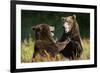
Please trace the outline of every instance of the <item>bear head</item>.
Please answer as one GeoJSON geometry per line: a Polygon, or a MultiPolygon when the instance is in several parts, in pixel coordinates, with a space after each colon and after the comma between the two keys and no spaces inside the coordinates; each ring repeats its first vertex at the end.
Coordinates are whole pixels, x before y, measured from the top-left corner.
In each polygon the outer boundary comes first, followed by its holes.
{"type": "Polygon", "coordinates": [[[72,27],[75,27],[76,19],[76,15],[71,15],[73,16],[62,17],[63,25],[65,33],[72,32],[70,31],[74,28],[72,27]]]}
{"type": "Polygon", "coordinates": [[[41,40],[45,38],[46,40],[46,37],[53,37],[54,35],[54,33],[53,32],[55,28],[52,26],[50,26],[46,24],[39,24],[37,25],[32,27],[32,30],[36,32],[35,33],[36,40],[41,39],[41,40]]]}

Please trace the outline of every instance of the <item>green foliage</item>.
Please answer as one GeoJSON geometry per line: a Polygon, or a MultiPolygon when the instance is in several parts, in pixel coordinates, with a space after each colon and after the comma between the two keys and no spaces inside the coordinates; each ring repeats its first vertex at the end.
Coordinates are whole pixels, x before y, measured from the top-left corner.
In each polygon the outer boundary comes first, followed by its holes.
{"type": "Polygon", "coordinates": [[[57,38],[61,37],[63,30],[62,26],[63,24],[62,19],[61,21],[61,17],[67,16],[75,14],[76,16],[76,18],[80,28],[81,37],[89,38],[90,34],[90,14],[88,13],[78,13],[64,12],[57,12],[43,11],[28,11],[22,10],[21,19],[22,17],[21,22],[21,38],[23,41],[26,37],[28,40],[29,36],[28,36],[30,32],[32,36],[34,36],[33,33],[33,31],[31,29],[32,26],[35,25],[43,23],[54,26],[55,28],[54,35],[55,33],[54,37],[56,38],[57,36],[57,38]]]}

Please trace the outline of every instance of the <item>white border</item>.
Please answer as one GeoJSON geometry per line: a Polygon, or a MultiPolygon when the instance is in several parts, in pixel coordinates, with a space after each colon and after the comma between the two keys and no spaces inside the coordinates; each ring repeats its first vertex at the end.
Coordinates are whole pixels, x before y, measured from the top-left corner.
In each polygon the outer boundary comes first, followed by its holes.
{"type": "Polygon", "coordinates": [[[47,67],[52,67],[57,66],[55,67],[60,66],[66,66],[81,65],[94,64],[94,35],[93,37],[94,33],[94,9],[77,8],[63,7],[59,7],[45,6],[28,5],[16,5],[16,69],[25,68],[32,68],[47,67]],[[39,10],[44,11],[57,11],[61,12],[59,11],[64,12],[79,12],[86,13],[90,13],[90,32],[91,30],[90,35],[90,42],[91,40],[90,45],[90,49],[91,47],[90,54],[90,60],[84,60],[70,61],[65,61],[51,62],[47,62],[33,63],[21,63],[21,56],[20,58],[21,54],[21,12],[22,8],[24,10],[37,10],[41,11],[39,10]]]}

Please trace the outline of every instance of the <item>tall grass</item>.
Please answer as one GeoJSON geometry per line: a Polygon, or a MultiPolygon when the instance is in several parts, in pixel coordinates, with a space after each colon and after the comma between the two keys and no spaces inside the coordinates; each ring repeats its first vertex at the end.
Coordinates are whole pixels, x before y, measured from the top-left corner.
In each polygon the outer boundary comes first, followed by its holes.
{"type": "MultiPolygon", "coordinates": [[[[40,62],[53,61],[62,61],[66,60],[60,53],[58,54],[54,57],[52,57],[44,50],[46,55],[44,56],[42,56],[38,53],[34,59],[33,59],[32,58],[34,51],[34,43],[35,43],[30,35],[29,39],[24,39],[26,40],[22,41],[21,48],[21,62],[24,63],[31,63],[32,61],[32,60],[36,61],[34,62],[40,62]]],[[[80,60],[85,60],[90,59],[90,43],[89,39],[84,38],[82,41],[83,43],[83,52],[81,56],[80,60]]]]}
{"type": "Polygon", "coordinates": [[[85,38],[82,40],[83,44],[83,51],[82,55],[80,59],[85,60],[90,59],[90,40],[85,38]]]}
{"type": "Polygon", "coordinates": [[[30,35],[29,39],[24,39],[26,40],[22,41],[21,46],[21,62],[32,62],[32,58],[34,51],[34,42],[32,38],[31,37],[30,35]]]}

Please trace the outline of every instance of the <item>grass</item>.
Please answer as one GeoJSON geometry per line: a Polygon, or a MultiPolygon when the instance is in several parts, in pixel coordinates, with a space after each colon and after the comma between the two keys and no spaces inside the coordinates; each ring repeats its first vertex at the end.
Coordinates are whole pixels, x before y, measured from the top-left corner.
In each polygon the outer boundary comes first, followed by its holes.
{"type": "Polygon", "coordinates": [[[90,59],[90,40],[85,38],[82,40],[83,44],[83,52],[81,56],[81,59],[84,60],[90,59]]]}
{"type": "Polygon", "coordinates": [[[32,56],[34,52],[33,46],[34,48],[34,42],[32,38],[31,37],[27,40],[26,38],[21,44],[21,62],[27,63],[28,61],[30,63],[32,60],[32,56]]]}
{"type": "MultiPolygon", "coordinates": [[[[34,51],[34,42],[31,36],[30,35],[29,39],[24,39],[26,40],[22,41],[21,46],[21,62],[24,63],[31,63],[32,62],[32,58],[34,51]]],[[[44,50],[46,54],[46,56],[44,57],[42,56],[38,53],[35,58],[34,61],[37,62],[42,62],[55,61],[60,61],[65,60],[67,59],[64,59],[62,55],[60,53],[58,54],[54,57],[52,57],[44,50]]],[[[90,43],[89,39],[84,38],[83,40],[82,38],[83,46],[83,52],[81,56],[80,60],[86,60],[90,59],[90,43]]]]}

